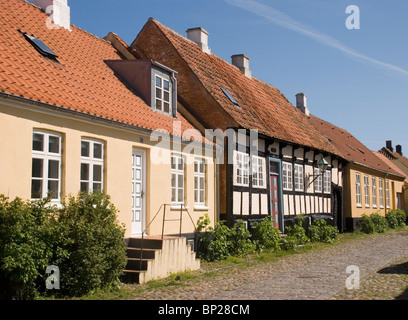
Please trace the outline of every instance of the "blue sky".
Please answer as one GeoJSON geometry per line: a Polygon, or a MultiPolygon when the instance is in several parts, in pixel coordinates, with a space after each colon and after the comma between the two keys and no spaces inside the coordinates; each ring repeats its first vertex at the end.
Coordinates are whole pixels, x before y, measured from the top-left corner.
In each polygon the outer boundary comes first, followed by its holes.
{"type": "Polygon", "coordinates": [[[130,44],[151,16],[184,36],[188,28],[201,26],[209,32],[209,45],[213,53],[227,61],[231,60],[231,55],[244,53],[249,56],[252,75],[277,87],[294,105],[296,93],[303,92],[308,96],[308,105],[312,114],[337,125],[349,131],[371,149],[377,150],[384,146],[386,140],[392,140],[394,145],[401,144],[408,155],[408,135],[407,131],[408,107],[408,20],[406,16],[408,9],[408,1],[360,0],[254,0],[175,0],[171,1],[157,0],[142,1],[122,0],[68,0],[71,10],[71,23],[103,38],[112,30],[130,44]],[[360,11],[360,30],[348,30],[345,23],[350,14],[345,14],[348,5],[357,5],[360,11]]]}

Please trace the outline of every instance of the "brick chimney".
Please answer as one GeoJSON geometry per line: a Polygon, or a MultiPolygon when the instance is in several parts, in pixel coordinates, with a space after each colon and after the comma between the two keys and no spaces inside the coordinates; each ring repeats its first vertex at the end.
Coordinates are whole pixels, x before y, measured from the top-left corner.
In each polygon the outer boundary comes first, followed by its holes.
{"type": "Polygon", "coordinates": [[[208,37],[209,33],[204,29],[200,27],[195,27],[197,28],[191,28],[186,31],[187,33],[187,38],[192,41],[196,43],[201,49],[204,52],[210,54],[211,50],[208,46],[208,37]]]}
{"type": "Polygon", "coordinates": [[[306,116],[310,116],[310,112],[308,107],[307,106],[307,97],[304,93],[300,93],[296,95],[296,107],[303,112],[306,116]]]}
{"type": "Polygon", "coordinates": [[[402,152],[402,146],[400,145],[396,145],[396,152],[402,156],[403,155],[402,152]]]}
{"type": "Polygon", "coordinates": [[[394,150],[392,146],[392,142],[393,141],[390,140],[386,141],[386,148],[388,149],[392,152],[394,152],[394,150]]]}
{"type": "Polygon", "coordinates": [[[245,74],[245,76],[251,79],[252,78],[252,74],[250,69],[249,68],[249,59],[246,55],[242,54],[237,54],[239,55],[235,55],[231,56],[232,62],[233,65],[240,69],[241,72],[245,74]]]}
{"type": "Polygon", "coordinates": [[[54,25],[46,25],[50,28],[55,28],[55,26],[61,27],[71,31],[70,26],[71,26],[70,19],[70,8],[67,3],[67,0],[34,0],[33,3],[38,6],[46,12],[52,19],[54,25]]]}

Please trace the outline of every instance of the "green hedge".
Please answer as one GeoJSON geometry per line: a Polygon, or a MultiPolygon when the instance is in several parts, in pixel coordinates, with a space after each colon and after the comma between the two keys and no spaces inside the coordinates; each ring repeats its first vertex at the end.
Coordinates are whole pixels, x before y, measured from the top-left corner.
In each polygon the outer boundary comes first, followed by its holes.
{"type": "Polygon", "coordinates": [[[361,219],[359,223],[360,230],[365,233],[369,234],[374,233],[383,233],[390,228],[393,229],[400,228],[406,226],[406,221],[407,217],[405,212],[402,210],[391,210],[386,213],[385,217],[380,215],[378,212],[370,214],[371,215],[364,214],[361,219]]]}
{"type": "Polygon", "coordinates": [[[37,201],[23,201],[18,198],[12,201],[0,195],[0,299],[32,299],[46,292],[45,281],[49,275],[45,273],[47,266],[56,265],[60,271],[60,290],[51,292],[56,296],[80,296],[97,289],[102,289],[116,283],[122,273],[126,263],[126,248],[124,240],[124,227],[118,224],[116,217],[117,211],[108,196],[100,193],[90,194],[81,193],[76,197],[70,197],[61,210],[49,205],[49,199],[37,201]]]}

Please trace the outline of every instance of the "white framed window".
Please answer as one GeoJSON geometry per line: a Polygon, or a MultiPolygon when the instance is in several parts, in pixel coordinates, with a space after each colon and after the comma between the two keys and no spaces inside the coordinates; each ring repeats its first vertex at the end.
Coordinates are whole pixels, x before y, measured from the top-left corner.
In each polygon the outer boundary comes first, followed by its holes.
{"type": "Polygon", "coordinates": [[[361,206],[362,205],[361,188],[361,175],[358,173],[357,172],[355,176],[356,184],[356,204],[357,206],[361,206]]]}
{"type": "Polygon", "coordinates": [[[387,179],[385,182],[385,189],[386,193],[385,191],[386,201],[386,208],[390,208],[390,199],[389,186],[389,182],[387,179]]]}
{"type": "Polygon", "coordinates": [[[383,185],[383,180],[381,179],[379,179],[379,202],[380,208],[384,208],[384,202],[383,185]]]}
{"type": "Polygon", "coordinates": [[[201,207],[205,206],[206,200],[206,164],[204,159],[195,159],[194,162],[194,198],[195,206],[201,206],[201,207]]]}
{"type": "Polygon", "coordinates": [[[322,191],[322,184],[323,180],[322,175],[319,168],[314,168],[314,189],[315,193],[321,193],[322,191]]]}
{"type": "Polygon", "coordinates": [[[292,180],[293,168],[292,163],[283,162],[282,164],[283,172],[283,189],[286,190],[293,190],[293,178],[292,180]]]}
{"type": "Polygon", "coordinates": [[[32,138],[32,169],[31,192],[31,199],[35,200],[45,198],[50,195],[52,202],[56,203],[60,202],[61,196],[61,191],[62,145],[62,135],[45,131],[38,130],[34,130],[32,138]]]}
{"type": "Polygon", "coordinates": [[[329,194],[331,193],[331,171],[327,170],[324,173],[324,184],[323,189],[324,187],[324,193],[329,194]]]}
{"type": "Polygon", "coordinates": [[[266,173],[265,168],[266,170],[266,165],[265,158],[260,157],[256,156],[252,156],[252,183],[253,187],[260,188],[265,188],[266,186],[266,182],[265,177],[266,173]]]}
{"type": "Polygon", "coordinates": [[[295,187],[295,191],[304,191],[304,170],[303,165],[294,164],[294,173],[295,187]]]}
{"type": "Polygon", "coordinates": [[[370,207],[370,189],[369,176],[364,175],[364,189],[365,203],[365,207],[370,207]]]}
{"type": "Polygon", "coordinates": [[[376,178],[374,177],[372,177],[372,205],[375,209],[377,206],[377,200],[376,183],[376,178]]]}
{"type": "Polygon", "coordinates": [[[81,161],[80,184],[80,190],[83,192],[102,192],[104,183],[104,143],[100,141],[86,138],[82,138],[81,143],[81,161]]]}
{"type": "Polygon", "coordinates": [[[184,204],[184,184],[185,164],[184,157],[176,154],[172,154],[171,159],[171,200],[172,204],[184,204]]]}
{"type": "Polygon", "coordinates": [[[160,112],[170,115],[172,115],[172,109],[171,105],[172,99],[172,91],[170,77],[158,72],[154,75],[155,79],[155,109],[160,112]]]}
{"type": "Polygon", "coordinates": [[[236,185],[245,186],[249,186],[249,155],[245,153],[236,151],[235,154],[235,183],[236,185]]]}

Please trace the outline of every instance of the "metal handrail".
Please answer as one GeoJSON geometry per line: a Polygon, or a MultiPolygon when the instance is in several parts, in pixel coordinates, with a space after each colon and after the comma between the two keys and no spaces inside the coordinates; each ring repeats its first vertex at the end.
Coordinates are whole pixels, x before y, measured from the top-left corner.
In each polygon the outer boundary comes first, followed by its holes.
{"type": "Polygon", "coordinates": [[[194,227],[194,230],[196,230],[196,226],[187,208],[184,204],[180,204],[180,218],[178,219],[165,220],[166,208],[168,206],[176,206],[173,204],[162,204],[157,212],[154,217],[150,221],[142,233],[141,244],[140,253],[140,257],[139,270],[143,269],[142,268],[143,251],[144,235],[145,233],[162,209],[164,207],[162,223],[162,231],[161,238],[163,241],[164,235],[164,230],[165,222],[168,221],[180,221],[179,235],[181,238],[182,228],[182,215],[183,209],[187,212],[194,227]]]}

